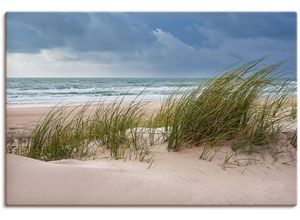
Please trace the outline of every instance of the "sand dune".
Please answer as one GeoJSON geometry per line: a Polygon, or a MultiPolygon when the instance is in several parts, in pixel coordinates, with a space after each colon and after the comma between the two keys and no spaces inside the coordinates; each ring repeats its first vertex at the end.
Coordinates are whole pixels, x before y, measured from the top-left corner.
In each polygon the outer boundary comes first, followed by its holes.
{"type": "MultiPolygon", "coordinates": [[[[222,169],[222,165],[225,155],[230,149],[229,144],[225,143],[219,150],[212,161],[198,160],[202,148],[187,148],[179,152],[168,152],[165,144],[158,144],[152,149],[156,156],[150,168],[148,163],[131,160],[111,160],[101,159],[82,161],[69,159],[49,162],[44,162],[7,153],[6,174],[6,205],[13,205],[296,205],[296,149],[289,144],[287,136],[282,134],[278,143],[272,148],[275,152],[267,152],[257,157],[264,163],[252,162],[249,166],[230,168],[222,169]],[[283,164],[288,161],[292,163],[283,164]]],[[[48,111],[50,108],[8,108],[7,115],[7,138],[14,141],[29,134],[42,113],[48,111]]],[[[153,112],[160,103],[150,103],[149,112],[153,112]]],[[[250,159],[258,155],[239,155],[240,158],[250,159]]]]}
{"type": "Polygon", "coordinates": [[[296,168],[278,163],[273,163],[271,159],[266,160],[268,167],[257,164],[245,167],[221,169],[221,155],[211,162],[198,159],[199,155],[199,149],[193,148],[185,150],[179,153],[166,151],[165,145],[158,145],[159,151],[150,169],[149,164],[136,161],[110,160],[95,160],[91,161],[65,160],[49,162],[44,162],[10,154],[7,154],[7,171],[6,184],[7,188],[6,201],[7,205],[296,205],[296,168]]]}

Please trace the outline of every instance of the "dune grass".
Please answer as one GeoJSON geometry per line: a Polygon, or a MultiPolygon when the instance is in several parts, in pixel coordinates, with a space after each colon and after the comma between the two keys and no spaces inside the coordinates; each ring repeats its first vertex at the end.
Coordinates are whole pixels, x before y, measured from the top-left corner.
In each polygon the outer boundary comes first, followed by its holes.
{"type": "Polygon", "coordinates": [[[290,91],[287,81],[280,86],[276,85],[276,74],[281,64],[276,64],[268,66],[264,68],[259,68],[259,64],[264,59],[260,59],[236,69],[231,70],[215,78],[201,84],[186,93],[179,98],[170,97],[163,105],[158,115],[162,124],[169,128],[168,141],[168,149],[176,151],[184,145],[199,145],[203,144],[213,146],[222,140],[233,139],[237,140],[232,147],[238,149],[250,147],[259,144],[263,144],[273,138],[281,131],[283,123],[287,121],[288,116],[286,107],[290,91]],[[268,88],[273,88],[269,95],[265,95],[264,90],[268,88]]]}
{"type": "Polygon", "coordinates": [[[89,127],[91,135],[89,140],[100,140],[102,145],[106,145],[110,152],[111,157],[116,158],[120,158],[124,157],[125,148],[126,149],[130,148],[132,151],[137,152],[140,150],[139,143],[140,143],[141,135],[137,130],[138,127],[141,123],[144,114],[142,110],[143,105],[141,101],[134,101],[128,104],[124,104],[122,99],[120,100],[116,100],[110,104],[104,104],[99,103],[89,123],[89,127]]]}
{"type": "Polygon", "coordinates": [[[28,156],[34,158],[45,160],[55,160],[76,157],[83,157],[88,151],[88,145],[95,144],[99,147],[105,147],[110,153],[110,157],[117,159],[124,158],[126,150],[130,150],[142,160],[149,154],[145,145],[142,140],[143,136],[143,132],[137,130],[141,122],[144,114],[142,110],[143,104],[140,100],[125,104],[122,99],[117,99],[112,103],[99,102],[95,107],[88,104],[82,106],[70,107],[59,106],[52,110],[40,120],[32,134],[31,140],[28,145],[28,156]],[[87,113],[88,108],[92,108],[91,112],[87,113]]]}
{"type": "Polygon", "coordinates": [[[84,120],[85,111],[86,111],[89,105],[86,105],[82,107],[75,107],[68,111],[66,109],[64,106],[60,107],[56,107],[50,111],[47,115],[42,117],[38,123],[32,134],[30,141],[28,144],[28,150],[27,155],[33,158],[45,160],[55,160],[59,159],[70,158],[77,153],[81,151],[86,144],[85,141],[89,136],[88,129],[88,124],[86,120],[84,120]]]}
{"type": "Polygon", "coordinates": [[[290,114],[291,119],[294,120],[297,118],[297,104],[296,100],[293,100],[290,105],[291,105],[291,109],[290,114]]]}
{"type": "Polygon", "coordinates": [[[170,150],[176,151],[185,146],[197,146],[202,145],[206,146],[199,159],[212,158],[211,150],[222,140],[233,140],[232,148],[237,151],[250,153],[254,151],[255,146],[264,144],[276,139],[278,133],[282,131],[283,126],[292,118],[296,119],[296,104],[289,102],[290,91],[288,81],[280,85],[275,83],[277,74],[282,63],[260,67],[263,58],[237,68],[230,70],[200,84],[189,90],[184,91],[178,90],[165,99],[160,108],[149,117],[145,117],[144,106],[142,99],[133,101],[129,103],[124,103],[124,99],[117,99],[111,103],[99,102],[92,111],[87,114],[87,109],[91,107],[91,104],[75,107],[70,110],[63,106],[55,108],[40,120],[32,134],[28,147],[27,156],[44,160],[53,160],[83,156],[90,143],[97,143],[97,147],[105,147],[110,153],[110,157],[117,159],[124,158],[127,152],[143,161],[150,152],[149,147],[154,144],[154,136],[156,128],[163,128],[163,134],[170,150]],[[264,93],[266,89],[270,90],[269,93],[264,93]],[[148,129],[140,129],[144,126],[148,129]]]}

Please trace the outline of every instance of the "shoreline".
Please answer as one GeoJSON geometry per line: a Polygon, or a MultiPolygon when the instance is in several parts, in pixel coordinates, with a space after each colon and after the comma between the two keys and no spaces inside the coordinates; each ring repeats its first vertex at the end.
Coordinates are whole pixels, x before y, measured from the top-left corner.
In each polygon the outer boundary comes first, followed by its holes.
{"type": "MultiPolygon", "coordinates": [[[[63,106],[72,107],[79,106],[83,106],[88,103],[91,103],[91,106],[97,105],[100,102],[94,101],[90,102],[86,101],[88,102],[70,103],[62,103],[44,104],[5,104],[6,108],[5,106],[6,109],[21,108],[52,108],[58,106],[63,106]]],[[[153,100],[142,99],[138,99],[136,100],[141,100],[142,103],[162,103],[163,101],[163,99],[153,100]]],[[[112,103],[115,100],[100,100],[101,103],[108,104],[112,103]]],[[[124,104],[130,103],[131,102],[135,100],[124,100],[124,104]]],[[[122,98],[117,99],[118,100],[122,98]]]]}
{"type": "MultiPolygon", "coordinates": [[[[52,108],[58,106],[65,106],[69,107],[82,106],[88,103],[93,103],[90,105],[96,105],[100,102],[105,104],[109,104],[115,101],[115,100],[119,100],[122,99],[122,96],[118,96],[120,97],[116,97],[116,99],[106,100],[105,99],[96,101],[87,101],[75,103],[69,102],[64,102],[66,103],[60,102],[56,103],[42,104],[13,104],[5,103],[5,109],[22,108],[52,108]]],[[[143,103],[163,103],[163,102],[167,96],[166,97],[158,99],[143,99],[142,97],[137,99],[143,103]]],[[[297,102],[297,96],[295,93],[295,96],[289,96],[288,99],[291,102],[297,102]]],[[[132,99],[128,100],[124,99],[123,103],[125,104],[133,101],[136,99],[132,99]]],[[[260,97],[261,100],[264,100],[264,97],[260,97]]]]}

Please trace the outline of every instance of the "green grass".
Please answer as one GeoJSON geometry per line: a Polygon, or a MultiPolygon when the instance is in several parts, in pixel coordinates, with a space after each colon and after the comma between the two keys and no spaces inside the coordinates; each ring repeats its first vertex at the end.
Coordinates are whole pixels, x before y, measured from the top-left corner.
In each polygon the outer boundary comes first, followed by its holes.
{"type": "Polygon", "coordinates": [[[97,143],[97,147],[104,147],[109,150],[111,157],[117,159],[124,158],[126,151],[129,150],[139,157],[140,160],[144,160],[149,153],[146,146],[142,141],[142,137],[143,133],[137,130],[142,120],[144,114],[142,110],[143,105],[141,101],[135,101],[125,104],[122,99],[117,99],[112,103],[99,102],[97,106],[93,108],[90,104],[74,107],[57,107],[52,110],[44,117],[40,120],[32,134],[28,147],[28,156],[34,158],[45,160],[56,160],[60,159],[85,156],[88,146],[92,143],[97,143]],[[90,108],[90,112],[86,112],[90,108]]]}
{"type": "Polygon", "coordinates": [[[86,105],[82,107],[73,107],[71,110],[67,111],[65,107],[57,107],[50,111],[46,116],[41,118],[33,132],[28,146],[28,156],[33,158],[45,160],[54,160],[68,158],[79,154],[86,144],[86,140],[89,136],[88,132],[88,125],[86,120],[84,120],[84,115],[89,105],[86,105]]]}
{"type": "Polygon", "coordinates": [[[160,121],[170,130],[167,138],[169,150],[176,151],[185,144],[198,146],[202,144],[214,146],[222,140],[232,139],[236,139],[235,148],[242,148],[246,145],[250,145],[263,144],[276,136],[282,129],[282,123],[287,121],[286,107],[290,91],[287,82],[279,87],[275,85],[275,78],[274,73],[279,70],[280,64],[271,65],[264,68],[259,68],[259,64],[264,59],[260,59],[236,69],[231,70],[211,80],[205,82],[193,89],[187,92],[178,99],[172,96],[165,102],[160,111],[160,121]],[[263,97],[264,89],[271,87],[279,92],[263,97]]]}
{"type": "Polygon", "coordinates": [[[128,104],[124,104],[122,99],[120,100],[115,100],[112,104],[107,104],[99,103],[89,123],[89,127],[91,135],[90,138],[92,140],[100,140],[102,145],[106,145],[106,146],[110,151],[111,157],[116,158],[120,158],[124,157],[125,150],[129,148],[134,152],[138,152],[140,149],[139,143],[141,138],[141,134],[137,131],[138,126],[140,125],[144,114],[142,110],[143,105],[141,101],[134,101],[128,104]]]}
{"type": "Polygon", "coordinates": [[[121,99],[117,99],[112,103],[99,102],[95,107],[88,104],[71,108],[61,107],[56,107],[40,120],[32,134],[28,147],[27,156],[44,160],[53,160],[76,157],[81,157],[85,155],[90,144],[95,142],[99,148],[104,146],[109,152],[111,157],[116,159],[134,156],[143,162],[149,160],[151,152],[150,148],[154,143],[155,130],[160,127],[164,128],[163,133],[169,150],[178,151],[181,147],[205,145],[205,149],[200,156],[201,159],[210,158],[213,147],[223,140],[233,140],[232,148],[236,151],[251,153],[255,151],[255,146],[268,143],[276,139],[278,133],[282,131],[284,124],[290,120],[296,118],[296,104],[289,102],[289,96],[291,92],[287,81],[278,87],[275,82],[282,63],[261,67],[263,58],[221,74],[215,78],[204,82],[190,90],[183,91],[179,89],[173,92],[162,104],[159,110],[155,112],[149,117],[145,117],[144,102],[138,98],[132,102],[126,103],[121,99]],[[269,95],[265,95],[264,90],[271,87],[275,90],[269,95]],[[93,108],[88,114],[87,109],[93,108]],[[144,126],[148,129],[140,129],[144,126]]]}

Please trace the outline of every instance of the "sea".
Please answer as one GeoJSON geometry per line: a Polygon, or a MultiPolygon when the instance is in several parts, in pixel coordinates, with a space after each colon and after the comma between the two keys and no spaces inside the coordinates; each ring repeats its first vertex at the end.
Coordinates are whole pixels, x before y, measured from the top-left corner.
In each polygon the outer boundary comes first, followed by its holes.
{"type": "MultiPolygon", "coordinates": [[[[118,98],[122,98],[126,101],[134,100],[138,97],[146,101],[159,101],[163,100],[174,91],[180,88],[180,91],[185,91],[208,79],[206,78],[7,78],[6,83],[6,104],[9,106],[17,106],[21,107],[32,106],[51,106],[59,104],[82,104],[88,102],[95,102],[99,101],[109,102],[118,98]]],[[[293,96],[296,96],[296,81],[291,81],[290,83],[293,88],[293,96]]],[[[269,92],[267,88],[266,93],[269,92]]],[[[278,82],[279,84],[283,82],[278,82]]]]}

